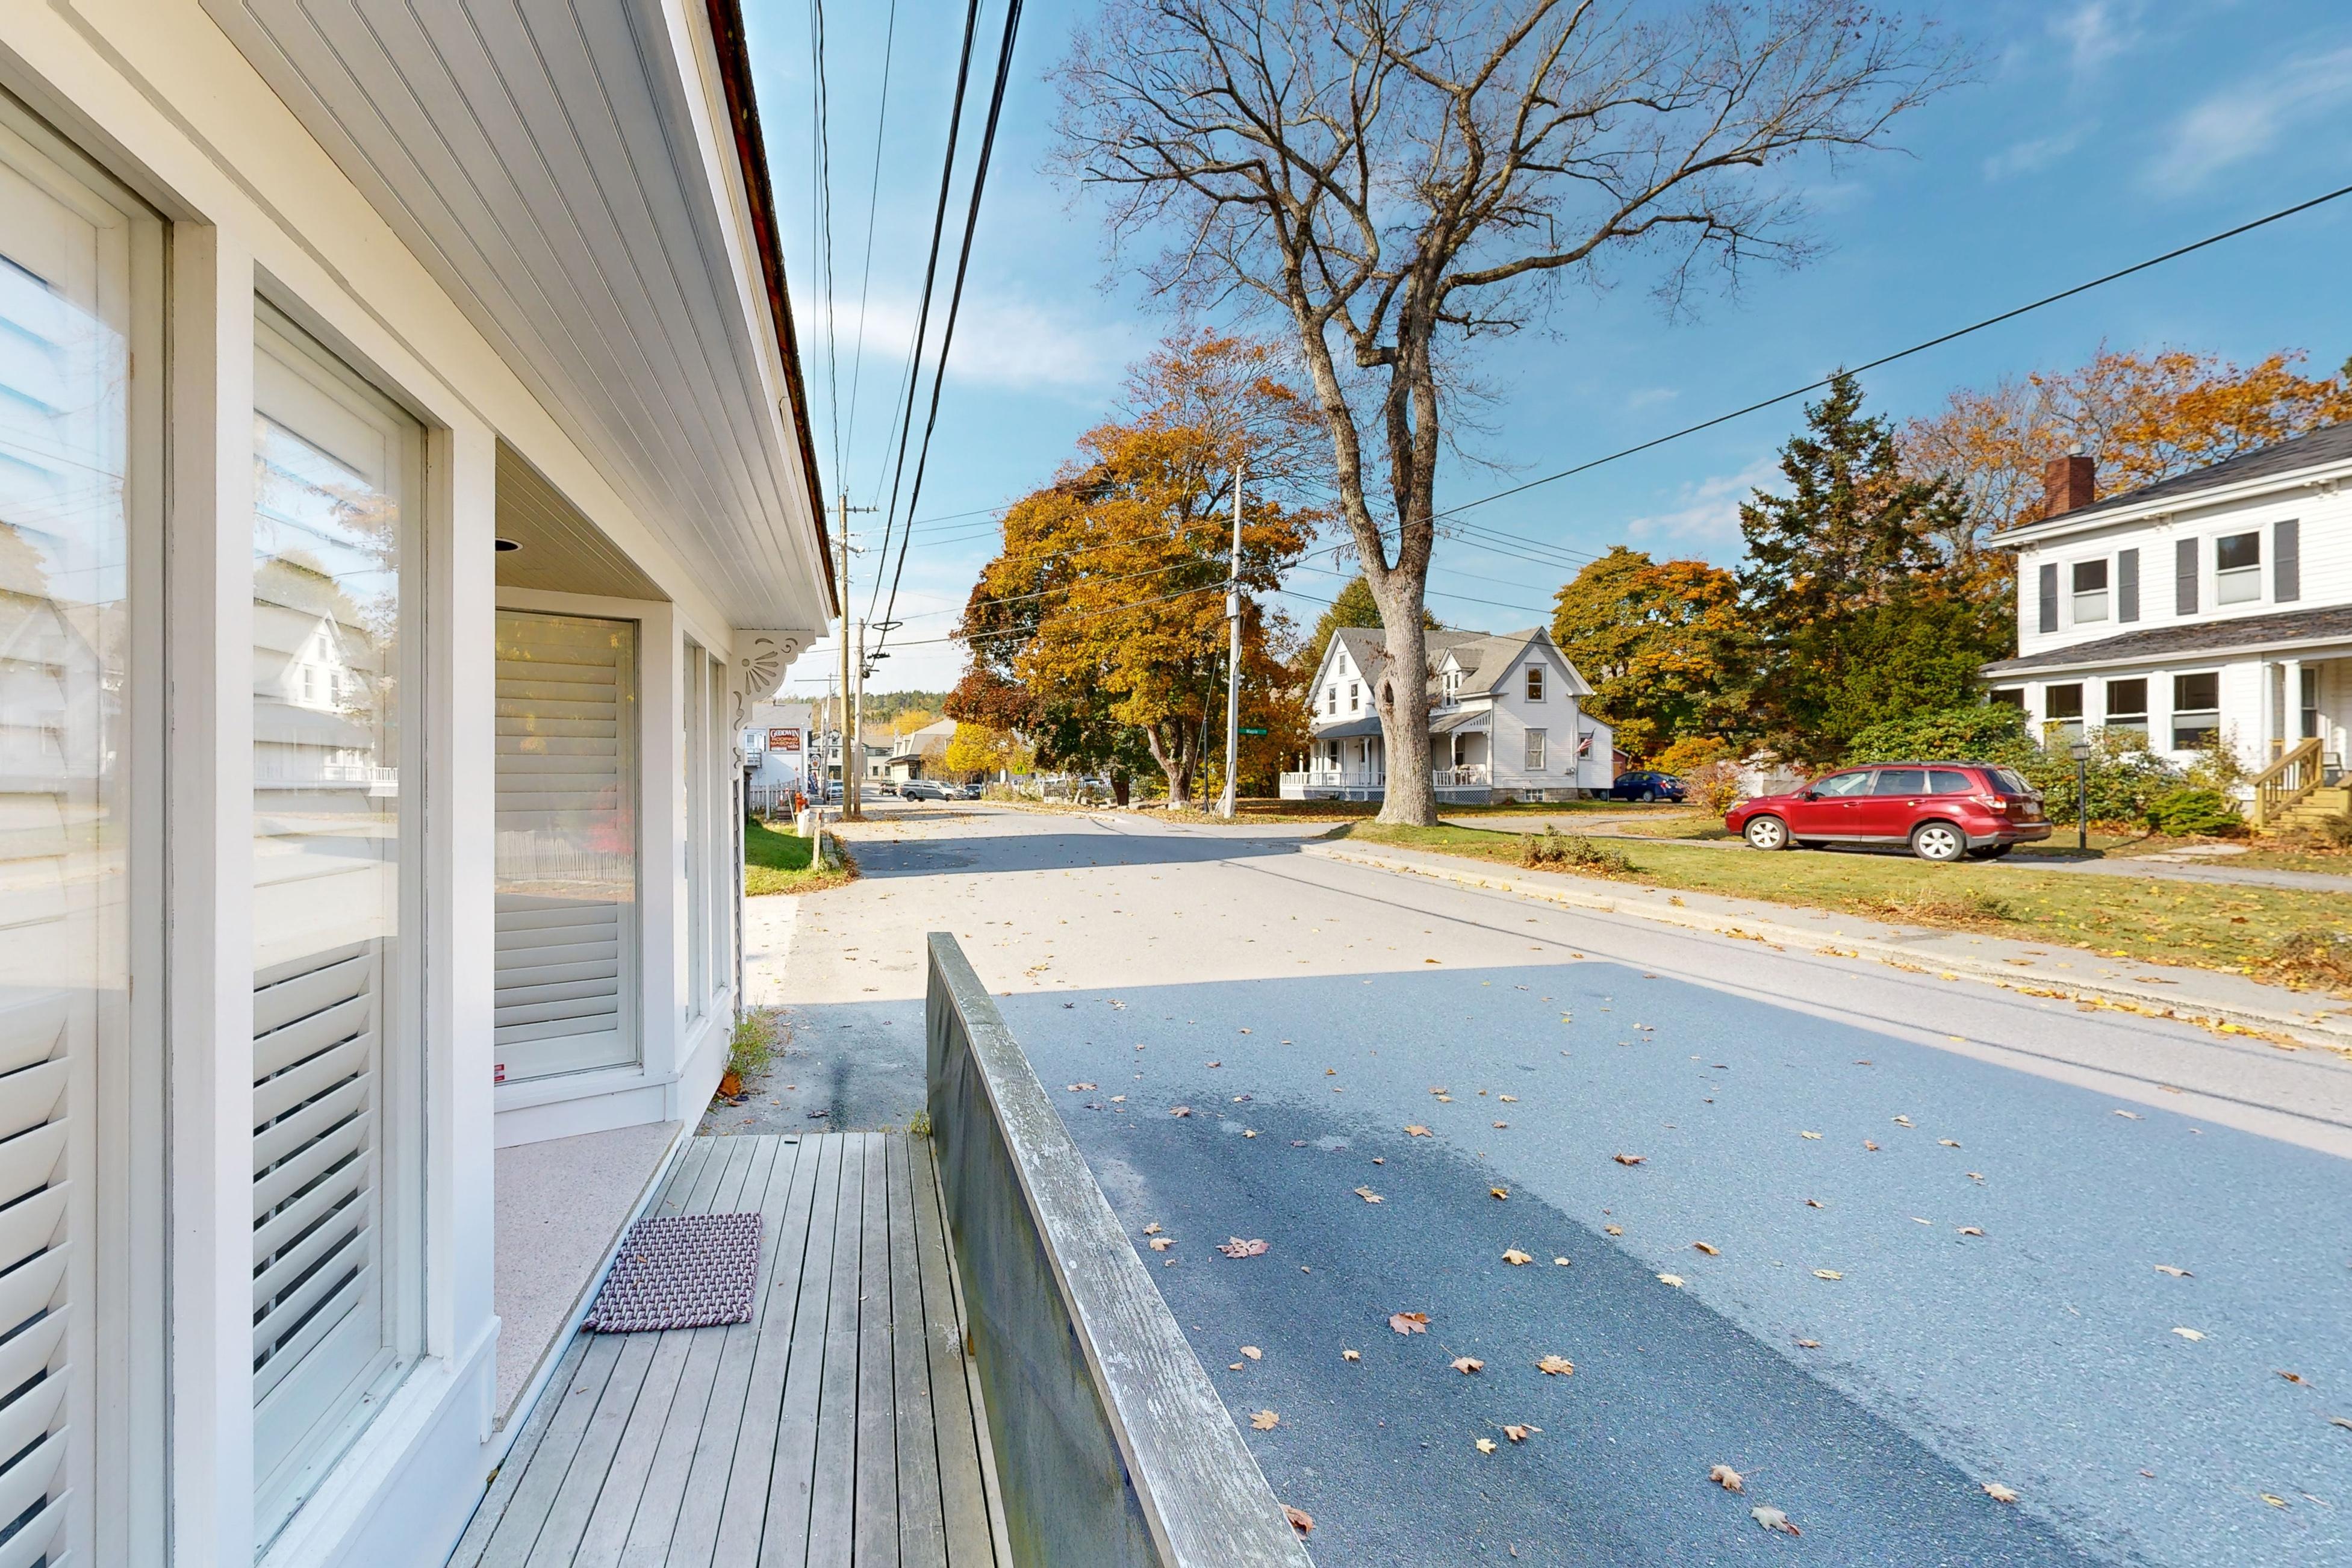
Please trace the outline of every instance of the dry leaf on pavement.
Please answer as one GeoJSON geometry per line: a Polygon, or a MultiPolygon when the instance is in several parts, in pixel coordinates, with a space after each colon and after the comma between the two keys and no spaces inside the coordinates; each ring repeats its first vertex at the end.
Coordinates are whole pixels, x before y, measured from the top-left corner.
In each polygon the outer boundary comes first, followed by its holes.
{"type": "Polygon", "coordinates": [[[2190,1271],[2177,1267],[2165,1265],[2153,1266],[2158,1272],[2178,1279],[2185,1279],[2193,1277],[2190,1271]]]}
{"type": "Polygon", "coordinates": [[[1790,1521],[1783,1510],[1770,1506],[1759,1506],[1751,1510],[1751,1516],[1761,1528],[1797,1536],[1801,1534],[1801,1530],[1790,1521]]]}
{"type": "Polygon", "coordinates": [[[2144,1119],[2137,1113],[2119,1109],[2114,1111],[2115,1115],[2121,1118],[2137,1121],[2144,1119]]]}
{"type": "Polygon", "coordinates": [[[1075,1092],[1092,1090],[1098,1087],[1094,1082],[1076,1082],[1066,1086],[1068,1091],[1075,1092]]]}
{"type": "Polygon", "coordinates": [[[1483,1361],[1465,1355],[1454,1359],[1449,1363],[1452,1368],[1465,1375],[1475,1373],[1483,1369],[1483,1361]]]}
{"type": "Polygon", "coordinates": [[[1660,1273],[1655,1276],[1661,1283],[1675,1288],[1682,1288],[1685,1282],[1682,1277],[1669,1273],[1660,1273]]]}
{"type": "Polygon", "coordinates": [[[1143,1234],[1148,1236],[1160,1234],[1164,1227],[1157,1221],[1149,1224],[1143,1227],[1143,1234]]]}
{"type": "Polygon", "coordinates": [[[1517,1097],[1506,1094],[1498,1097],[1501,1102],[1506,1103],[1517,1103],[1517,1097]]]}
{"type": "Polygon", "coordinates": [[[1620,1152],[1613,1155],[1615,1163],[1627,1166],[1633,1166],[1644,1163],[1645,1156],[1620,1152]]]}
{"type": "Polygon", "coordinates": [[[2257,1495],[2267,1504],[2275,1508],[2284,1509],[2289,1506],[2284,1499],[2273,1494],[2265,1493],[2261,1493],[2257,1495]]]}
{"type": "Polygon", "coordinates": [[[1268,1250],[1269,1244],[1262,1238],[1246,1239],[1233,1236],[1226,1244],[1220,1244],[1217,1249],[1230,1258],[1242,1258],[1261,1256],[1268,1250]]]}
{"type": "Polygon", "coordinates": [[[1157,1252],[1164,1252],[1175,1245],[1174,1238],[1162,1236],[1151,1238],[1148,1244],[1151,1249],[1157,1252]]]}
{"type": "Polygon", "coordinates": [[[1794,1342],[1800,1348],[1813,1349],[1821,1348],[1821,1342],[1813,1339],[1799,1339],[1794,1342]]]}
{"type": "Polygon", "coordinates": [[[1719,1249],[1712,1244],[1703,1241],[1695,1241],[1692,1245],[1695,1249],[1711,1257],[1719,1256],[1719,1249]]]}
{"type": "Polygon", "coordinates": [[[1820,1132],[1811,1131],[1801,1131],[1800,1135],[1803,1140],[1819,1141],[1823,1137],[1820,1132]]]}
{"type": "Polygon", "coordinates": [[[1304,1510],[1286,1504],[1282,1507],[1286,1520],[1301,1537],[1311,1533],[1315,1527],[1314,1519],[1304,1510]]]}
{"type": "Polygon", "coordinates": [[[1542,1428],[1529,1424],[1505,1424],[1501,1429],[1508,1439],[1515,1443],[1524,1442],[1529,1435],[1542,1432],[1542,1428]]]}
{"type": "Polygon", "coordinates": [[[1916,1126],[1906,1115],[1897,1115],[1892,1119],[1893,1123],[1909,1128],[1916,1126]]]}
{"type": "Polygon", "coordinates": [[[1962,1147],[1958,1142],[1950,1139],[1942,1139],[1938,1141],[1940,1146],[1957,1149],[1962,1147]]]}
{"type": "Polygon", "coordinates": [[[1825,1205],[1815,1199],[1808,1198],[1805,1202],[1807,1206],[1818,1209],[1826,1208],[1825,1205]]]}
{"type": "Polygon", "coordinates": [[[1240,1347],[1240,1354],[1252,1361],[1262,1360],[1263,1352],[1259,1347],[1245,1344],[1240,1347]]]}
{"type": "Polygon", "coordinates": [[[1409,1124],[1403,1129],[1409,1136],[1419,1137],[1426,1137],[1433,1136],[1429,1129],[1420,1124],[1409,1124]]]}
{"type": "Polygon", "coordinates": [[[1360,1352],[1353,1349],[1342,1349],[1341,1355],[1342,1361],[1354,1362],[1360,1362],[1361,1358],[1360,1352]]]}
{"type": "Polygon", "coordinates": [[[1389,1324],[1392,1331],[1401,1335],[1427,1332],[1426,1327],[1430,1320],[1427,1312],[1393,1312],[1389,1319],[1389,1324]]]}
{"type": "Polygon", "coordinates": [[[1509,1194],[1507,1188],[1500,1186],[1492,1186],[1490,1190],[1490,1194],[1499,1200],[1507,1200],[1509,1194]]]}
{"type": "Polygon", "coordinates": [[[1866,1152],[1879,1152],[1879,1146],[1874,1141],[1864,1140],[1864,1146],[1866,1152]]]}
{"type": "Polygon", "coordinates": [[[1505,1121],[1497,1121],[1491,1124],[1495,1129],[1499,1130],[1507,1129],[1508,1124],[1505,1121]]]}
{"type": "Polygon", "coordinates": [[[2200,1342],[2205,1336],[2200,1331],[2184,1327],[2176,1327],[2171,1331],[2174,1334],[2192,1342],[2200,1342]]]}
{"type": "Polygon", "coordinates": [[[1575,1370],[1573,1363],[1564,1357],[1555,1354],[1546,1354],[1536,1363],[1539,1371],[1548,1375],[1571,1375],[1575,1370]]]}
{"type": "Polygon", "coordinates": [[[2276,1374],[2283,1379],[2292,1384],[2302,1384],[2307,1381],[2301,1375],[2290,1371],[2279,1370],[2276,1374]]]}
{"type": "Polygon", "coordinates": [[[1384,1201],[1381,1195],[1366,1186],[1360,1186],[1352,1191],[1367,1204],[1377,1204],[1384,1201]]]}
{"type": "Polygon", "coordinates": [[[1989,1481],[1981,1483],[1984,1493],[1995,1501],[2005,1503],[2014,1503],[2019,1496],[2012,1489],[2001,1483],[1989,1481]]]}
{"type": "Polygon", "coordinates": [[[1843,1277],[1841,1271],[1825,1269],[1816,1269],[1811,1271],[1815,1278],[1826,1280],[1841,1280],[1843,1277]]]}
{"type": "Polygon", "coordinates": [[[1475,1441],[1476,1449],[1483,1454],[1491,1454],[1496,1451],[1498,1446],[1493,1439],[1482,1437],[1475,1441]]]}
{"type": "Polygon", "coordinates": [[[1188,1106],[1172,1107],[1170,1112],[1171,1116],[1176,1118],[1187,1118],[1192,1115],[1192,1108],[1188,1106]]]}
{"type": "Polygon", "coordinates": [[[1507,1248],[1502,1255],[1504,1260],[1508,1264],[1515,1266],[1524,1265],[1532,1261],[1532,1256],[1515,1247],[1507,1248]]]}
{"type": "Polygon", "coordinates": [[[1255,1414],[1251,1419],[1252,1428],[1262,1431],[1272,1430],[1279,1424],[1279,1415],[1272,1409],[1262,1409],[1255,1414]]]}
{"type": "Polygon", "coordinates": [[[1622,1227],[1613,1224],[1603,1226],[1608,1235],[1622,1237],[1623,1232],[1622,1227]]]}
{"type": "Polygon", "coordinates": [[[1975,1226],[1961,1226],[1957,1228],[1957,1234],[1963,1236],[1981,1237],[1985,1234],[1981,1228],[1975,1226]]]}
{"type": "Polygon", "coordinates": [[[1707,1479],[1726,1490],[1737,1493],[1744,1490],[1744,1477],[1738,1471],[1727,1465],[1718,1464],[1712,1467],[1707,1479]]]}

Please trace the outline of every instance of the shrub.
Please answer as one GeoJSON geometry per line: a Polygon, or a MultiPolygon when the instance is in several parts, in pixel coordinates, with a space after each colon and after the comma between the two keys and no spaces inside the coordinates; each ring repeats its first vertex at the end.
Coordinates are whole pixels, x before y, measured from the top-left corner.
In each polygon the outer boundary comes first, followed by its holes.
{"type": "Polygon", "coordinates": [[[1524,867],[1568,866],[1608,875],[1622,875],[1634,870],[1629,858],[1621,850],[1598,845],[1584,836],[1561,836],[1555,827],[1548,826],[1541,836],[1530,836],[1523,842],[1520,862],[1524,867]]]}
{"type": "Polygon", "coordinates": [[[1704,765],[1731,758],[1733,750],[1727,742],[1712,736],[1688,735],[1676,740],[1651,759],[1649,765],[1656,770],[1686,779],[1704,765]]]}
{"type": "Polygon", "coordinates": [[[2183,784],[2160,795],[2150,803],[2145,818],[2152,828],[2169,836],[2224,836],[2237,833],[2243,825],[2231,803],[2215,789],[2183,784]]]}
{"type": "Polygon", "coordinates": [[[1742,795],[1738,764],[1728,757],[1706,763],[1680,775],[1689,796],[1717,815],[1727,812],[1742,795]]]}
{"type": "Polygon", "coordinates": [[[1923,712],[1871,725],[1854,734],[1845,755],[1845,763],[1943,759],[1983,761],[2024,768],[2045,755],[2029,733],[2023,710],[2003,704],[1988,703],[1923,712]]]}

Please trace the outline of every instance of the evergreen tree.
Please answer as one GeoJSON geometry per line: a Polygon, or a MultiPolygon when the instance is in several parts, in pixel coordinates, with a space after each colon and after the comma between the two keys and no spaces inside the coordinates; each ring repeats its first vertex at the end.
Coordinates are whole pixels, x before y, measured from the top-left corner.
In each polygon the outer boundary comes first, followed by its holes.
{"type": "Polygon", "coordinates": [[[1833,759],[1858,729],[1906,712],[1952,706],[1972,692],[1976,666],[2004,650],[1943,543],[1958,534],[1962,501],[1947,480],[1905,476],[1889,421],[1863,413],[1863,392],[1852,374],[1840,373],[1822,400],[1806,407],[1806,430],[1785,444],[1780,466],[1790,494],[1757,493],[1739,511],[1748,557],[1740,574],[1741,600],[1750,631],[1760,640],[1750,703],[1754,721],[1772,745],[1801,760],[1833,759]]]}

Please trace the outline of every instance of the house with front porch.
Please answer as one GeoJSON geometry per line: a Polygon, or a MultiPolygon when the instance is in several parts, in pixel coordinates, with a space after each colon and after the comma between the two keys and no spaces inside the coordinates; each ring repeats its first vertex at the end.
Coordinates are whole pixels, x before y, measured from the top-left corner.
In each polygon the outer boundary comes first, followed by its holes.
{"type": "MultiPolygon", "coordinates": [[[[1426,633],[1433,782],[1442,803],[1468,804],[1504,800],[1564,800],[1607,790],[1613,779],[1612,727],[1582,708],[1592,689],[1541,627],[1497,635],[1433,630],[1426,633]]],[[[1344,627],[1332,634],[1310,689],[1310,751],[1302,768],[1280,776],[1283,798],[1378,800],[1386,793],[1385,751],[1376,694],[1391,674],[1384,636],[1381,629],[1344,627]]]]}
{"type": "Polygon", "coordinates": [[[2342,423],[2118,496],[2098,499],[2092,458],[2076,455],[2050,463],[2042,516],[2000,536],[2018,554],[2019,654],[1982,668],[1993,700],[2021,706],[2045,740],[2064,742],[2097,727],[2144,733],[2150,751],[2184,764],[2215,743],[2230,747],[2255,778],[2248,802],[2258,823],[2298,810],[2347,810],[2341,773],[2352,714],[2352,423],[2342,423]]]}

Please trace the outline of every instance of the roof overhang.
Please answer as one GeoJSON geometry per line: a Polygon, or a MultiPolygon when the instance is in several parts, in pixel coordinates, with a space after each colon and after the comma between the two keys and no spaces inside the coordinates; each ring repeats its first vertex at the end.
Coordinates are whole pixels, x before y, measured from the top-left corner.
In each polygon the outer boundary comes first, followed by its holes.
{"type": "Polygon", "coordinates": [[[2242,481],[2182,491],[2161,491],[2137,504],[2125,496],[2002,531],[1989,541],[1994,548],[2024,548],[2092,531],[2168,518],[2186,512],[2201,511],[2288,498],[2304,493],[2330,490],[2352,479],[2352,461],[2335,461],[2242,481]]]}
{"type": "Polygon", "coordinates": [[[391,7],[351,0],[202,0],[209,14],[586,457],[736,627],[814,628],[838,610],[777,228],[736,0],[523,0],[391,7]]]}

